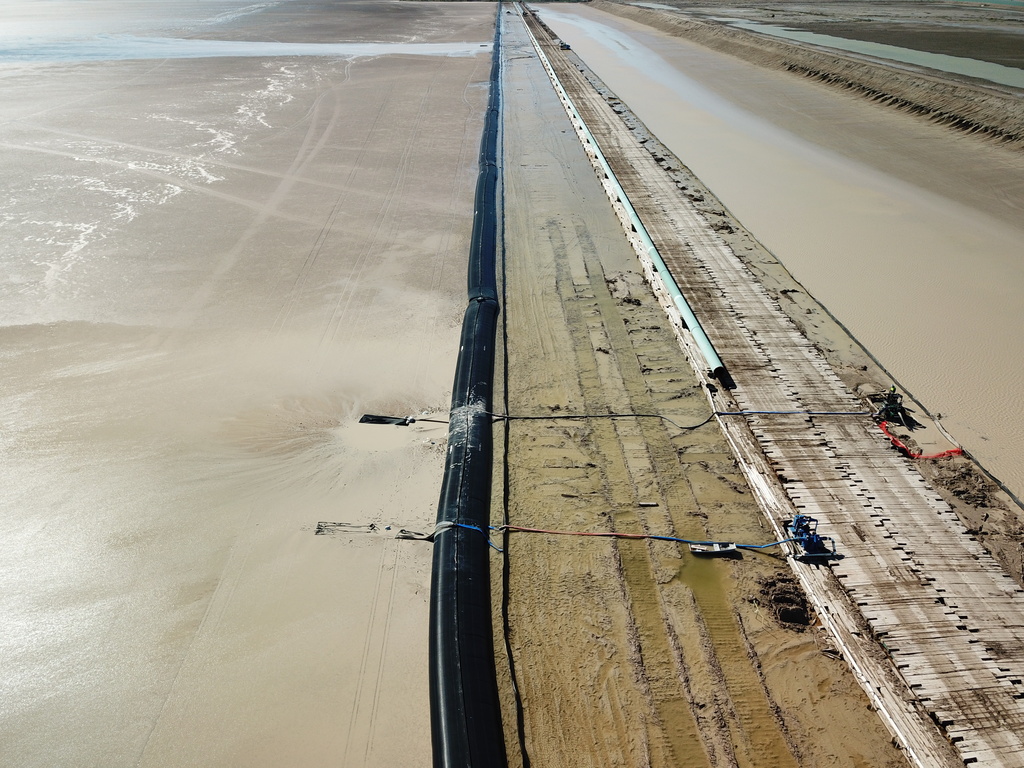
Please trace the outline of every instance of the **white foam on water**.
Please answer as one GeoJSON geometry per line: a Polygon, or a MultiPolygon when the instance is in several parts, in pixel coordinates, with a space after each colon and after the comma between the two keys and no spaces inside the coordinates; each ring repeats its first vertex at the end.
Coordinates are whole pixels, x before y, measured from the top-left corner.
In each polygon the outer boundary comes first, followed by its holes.
{"type": "Polygon", "coordinates": [[[90,247],[108,238],[151,208],[163,205],[183,192],[183,187],[168,183],[153,184],[150,179],[139,178],[128,171],[120,171],[102,178],[83,175],[46,175],[38,178],[38,187],[72,192],[87,203],[84,211],[93,215],[88,219],[49,218],[45,219],[15,213],[16,209],[5,214],[2,220],[2,226],[20,233],[18,237],[23,247],[21,257],[24,263],[36,268],[7,277],[7,285],[16,285],[18,293],[46,298],[65,293],[69,288],[75,293],[73,273],[79,265],[91,258],[103,258],[102,253],[90,255],[90,247]]]}
{"type": "MultiPolygon", "coordinates": [[[[245,94],[242,103],[236,108],[235,113],[243,126],[270,128],[271,126],[267,119],[268,110],[282,107],[295,99],[293,89],[299,86],[298,71],[292,66],[279,66],[267,77],[265,88],[245,94]]],[[[268,62],[265,66],[271,69],[277,65],[268,62]]]]}
{"type": "Polygon", "coordinates": [[[204,20],[198,23],[205,25],[215,25],[227,23],[261,11],[280,4],[280,2],[269,2],[250,5],[240,8],[222,12],[208,19],[204,20]]]}
{"type": "Polygon", "coordinates": [[[241,156],[241,147],[252,133],[272,128],[272,114],[293,100],[295,90],[307,87],[308,66],[284,65],[274,61],[261,64],[267,74],[233,96],[236,106],[229,102],[207,113],[218,118],[197,120],[179,114],[173,109],[145,115],[145,120],[169,124],[164,146],[180,148],[177,152],[148,153],[145,149],[75,137],[59,137],[57,149],[73,153],[71,172],[38,177],[28,188],[11,188],[7,199],[0,204],[1,224],[26,246],[20,257],[23,267],[4,281],[10,290],[45,301],[78,293],[73,276],[77,268],[90,258],[90,247],[192,188],[217,184],[226,178],[215,171],[214,158],[241,156]],[[84,202],[82,206],[45,221],[31,215],[24,206],[54,189],[77,190],[73,198],[84,202]]]}
{"type": "Polygon", "coordinates": [[[165,174],[169,176],[176,176],[193,183],[210,184],[221,181],[225,177],[218,176],[211,172],[201,163],[191,158],[181,158],[169,163],[161,163],[150,161],[131,161],[126,164],[126,168],[151,171],[165,174]]]}
{"type": "Polygon", "coordinates": [[[81,252],[95,240],[106,238],[106,234],[100,230],[100,225],[96,222],[87,222],[73,223],[57,221],[27,220],[24,224],[38,227],[51,234],[25,238],[25,242],[32,242],[64,250],[48,260],[44,257],[37,260],[33,258],[32,263],[43,270],[41,285],[48,295],[67,281],[67,275],[82,258],[81,252]]]}

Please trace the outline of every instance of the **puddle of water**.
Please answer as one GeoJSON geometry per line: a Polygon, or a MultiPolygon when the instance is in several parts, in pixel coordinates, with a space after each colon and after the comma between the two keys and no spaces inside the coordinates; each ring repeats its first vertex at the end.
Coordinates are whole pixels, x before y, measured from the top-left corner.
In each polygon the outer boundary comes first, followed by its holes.
{"type": "Polygon", "coordinates": [[[735,27],[780,38],[838,49],[903,63],[916,65],[1024,89],[1024,70],[984,61],[916,50],[880,43],[856,40],[733,18],[715,18],[735,27]]]}
{"type": "Polygon", "coordinates": [[[639,2],[634,2],[629,5],[658,10],[678,11],[677,7],[657,3],[639,2]]]}

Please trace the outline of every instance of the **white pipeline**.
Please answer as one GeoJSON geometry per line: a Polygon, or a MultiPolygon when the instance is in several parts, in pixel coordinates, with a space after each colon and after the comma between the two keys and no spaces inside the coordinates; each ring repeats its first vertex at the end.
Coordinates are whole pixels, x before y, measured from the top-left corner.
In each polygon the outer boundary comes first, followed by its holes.
{"type": "Polygon", "coordinates": [[[626,221],[635,233],[644,252],[656,271],[686,326],[689,330],[712,376],[717,379],[725,371],[725,367],[709,338],[679,288],[646,229],[612,170],[595,139],[580,116],[575,106],[560,82],[549,61],[529,27],[525,25],[532,43],[581,142],[603,176],[602,183],[613,206],[620,206],[626,217],[626,221]]]}

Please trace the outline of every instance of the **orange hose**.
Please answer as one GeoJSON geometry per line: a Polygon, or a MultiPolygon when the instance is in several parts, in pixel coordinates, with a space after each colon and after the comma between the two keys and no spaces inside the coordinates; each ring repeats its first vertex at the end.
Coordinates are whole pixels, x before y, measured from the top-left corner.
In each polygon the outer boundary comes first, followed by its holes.
{"type": "Polygon", "coordinates": [[[894,446],[908,457],[914,459],[934,459],[963,454],[963,450],[959,447],[935,454],[925,455],[920,452],[914,452],[888,430],[886,421],[881,421],[879,426],[883,432],[894,446]]]}

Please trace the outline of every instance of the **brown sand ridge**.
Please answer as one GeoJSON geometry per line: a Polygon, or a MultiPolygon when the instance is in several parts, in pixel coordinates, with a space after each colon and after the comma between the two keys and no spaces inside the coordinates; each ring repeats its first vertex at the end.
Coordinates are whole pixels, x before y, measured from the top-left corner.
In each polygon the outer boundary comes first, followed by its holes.
{"type": "Polygon", "coordinates": [[[1024,102],[1020,90],[986,83],[951,80],[949,76],[935,76],[920,68],[902,66],[898,69],[835,51],[827,51],[751,33],[721,24],[675,13],[604,0],[594,0],[593,7],[693,41],[714,50],[735,56],[757,65],[790,71],[857,94],[873,101],[915,114],[962,131],[1017,145],[1024,141],[1024,102]]]}

